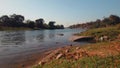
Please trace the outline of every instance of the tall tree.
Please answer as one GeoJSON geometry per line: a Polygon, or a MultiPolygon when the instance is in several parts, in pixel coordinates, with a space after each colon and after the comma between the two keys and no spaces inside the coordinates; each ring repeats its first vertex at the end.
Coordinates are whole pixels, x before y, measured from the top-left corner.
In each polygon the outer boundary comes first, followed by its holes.
{"type": "Polygon", "coordinates": [[[9,22],[10,18],[6,15],[4,15],[0,17],[0,22],[1,22],[3,26],[9,26],[10,23],[9,22]]]}
{"type": "Polygon", "coordinates": [[[33,29],[35,26],[35,22],[30,20],[27,20],[26,22],[28,27],[33,29]]]}
{"type": "Polygon", "coordinates": [[[57,22],[53,21],[50,21],[49,24],[48,24],[50,29],[55,29],[55,25],[53,25],[57,22]]]}
{"type": "Polygon", "coordinates": [[[116,15],[111,15],[110,14],[109,19],[113,24],[117,24],[120,23],[120,17],[116,15]]]}
{"type": "Polygon", "coordinates": [[[23,17],[25,16],[19,15],[14,14],[10,16],[10,19],[12,26],[17,27],[23,26],[23,22],[25,18],[23,17]]]}
{"type": "Polygon", "coordinates": [[[34,21],[36,22],[36,27],[39,28],[44,28],[44,19],[41,18],[34,21]]]}
{"type": "Polygon", "coordinates": [[[12,14],[14,15],[9,16],[14,19],[16,19],[14,20],[18,23],[23,23],[24,19],[25,19],[24,16],[20,15],[12,14]]]}

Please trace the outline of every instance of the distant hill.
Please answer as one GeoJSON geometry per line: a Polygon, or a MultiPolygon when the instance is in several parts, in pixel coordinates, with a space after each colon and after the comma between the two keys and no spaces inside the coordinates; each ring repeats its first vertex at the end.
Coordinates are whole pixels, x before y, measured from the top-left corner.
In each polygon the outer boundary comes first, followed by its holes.
{"type": "Polygon", "coordinates": [[[80,24],[75,24],[68,27],[70,28],[98,28],[103,27],[112,26],[120,23],[120,17],[116,15],[111,15],[108,17],[106,17],[103,19],[102,20],[98,19],[95,21],[88,22],[80,24]]]}

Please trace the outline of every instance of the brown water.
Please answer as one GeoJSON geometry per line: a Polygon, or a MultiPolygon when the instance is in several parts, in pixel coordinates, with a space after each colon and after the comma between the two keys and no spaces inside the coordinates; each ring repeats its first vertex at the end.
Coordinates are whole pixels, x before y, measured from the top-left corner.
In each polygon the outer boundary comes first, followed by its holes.
{"type": "Polygon", "coordinates": [[[71,35],[75,33],[81,32],[84,30],[82,29],[64,29],[62,30],[41,30],[25,31],[0,31],[0,68],[16,68],[21,67],[19,68],[24,68],[24,66],[28,64],[32,64],[37,61],[40,56],[41,58],[41,54],[47,50],[54,48],[60,47],[72,44],[87,44],[84,42],[72,42],[68,40],[71,35]],[[60,36],[57,34],[64,34],[64,36],[60,36]],[[26,63],[27,62],[29,63],[26,63]]]}

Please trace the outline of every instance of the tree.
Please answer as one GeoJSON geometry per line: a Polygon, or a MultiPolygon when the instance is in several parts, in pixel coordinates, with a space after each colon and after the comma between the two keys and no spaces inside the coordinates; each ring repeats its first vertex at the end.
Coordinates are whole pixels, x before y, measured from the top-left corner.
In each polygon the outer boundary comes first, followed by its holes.
{"type": "Polygon", "coordinates": [[[14,14],[10,16],[10,18],[11,26],[16,27],[20,27],[24,25],[23,22],[25,18],[23,17],[25,16],[19,15],[14,14]]]}
{"type": "Polygon", "coordinates": [[[45,23],[42,25],[44,25],[44,29],[49,29],[49,25],[45,23]]]}
{"type": "Polygon", "coordinates": [[[24,19],[25,19],[24,16],[20,15],[13,14],[12,16],[11,14],[10,18],[16,19],[14,20],[18,23],[23,23],[24,19]]]}
{"type": "Polygon", "coordinates": [[[41,18],[34,21],[36,22],[36,27],[39,28],[44,28],[44,19],[41,18]]]}
{"type": "Polygon", "coordinates": [[[93,25],[96,25],[93,27],[98,28],[100,27],[101,20],[99,19],[97,19],[94,23],[93,25]]]}
{"type": "Polygon", "coordinates": [[[109,19],[113,24],[117,24],[120,23],[120,17],[115,15],[111,15],[110,14],[109,19]]]}
{"type": "Polygon", "coordinates": [[[4,16],[0,17],[0,22],[1,22],[3,26],[8,26],[9,24],[9,22],[10,18],[6,15],[2,15],[4,16]]]}
{"type": "Polygon", "coordinates": [[[64,26],[62,25],[56,25],[55,28],[58,29],[64,29],[64,26]]]}
{"type": "Polygon", "coordinates": [[[55,29],[55,25],[53,25],[57,22],[53,21],[50,21],[49,24],[48,24],[50,29],[55,29]]]}
{"type": "Polygon", "coordinates": [[[8,15],[4,15],[0,17],[0,26],[9,27],[14,27],[12,28],[17,27],[27,27],[32,28],[36,27],[37,30],[38,28],[45,29],[50,29],[48,28],[53,29],[61,29],[59,28],[63,29],[65,27],[62,25],[55,26],[54,23],[55,25],[55,21],[50,21],[49,24],[44,23],[44,19],[40,18],[40,19],[35,20],[35,22],[30,20],[28,20],[25,22],[24,23],[25,17],[24,16],[15,14],[13,14],[9,16],[8,15]]]}
{"type": "Polygon", "coordinates": [[[27,20],[26,22],[28,27],[33,29],[35,26],[35,22],[30,20],[27,20]]]}
{"type": "Polygon", "coordinates": [[[64,25],[60,25],[60,28],[58,29],[64,29],[64,25]]]}

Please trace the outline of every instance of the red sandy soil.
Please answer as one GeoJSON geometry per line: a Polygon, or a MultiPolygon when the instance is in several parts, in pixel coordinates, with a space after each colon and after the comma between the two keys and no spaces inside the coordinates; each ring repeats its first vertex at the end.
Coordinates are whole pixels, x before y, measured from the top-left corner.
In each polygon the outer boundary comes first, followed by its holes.
{"type": "Polygon", "coordinates": [[[95,47],[98,45],[94,44],[93,45],[91,44],[89,45],[84,47],[76,46],[68,46],[56,49],[49,52],[46,52],[46,54],[47,56],[42,59],[38,64],[42,65],[51,61],[51,60],[63,58],[70,60],[71,59],[75,60],[79,59],[83,57],[98,56],[102,57],[106,57],[110,55],[116,55],[120,54],[120,42],[119,42],[113,41],[115,42],[110,42],[109,44],[103,45],[99,47],[95,47]],[[94,48],[98,48],[96,49],[94,49],[94,48]],[[92,47],[93,49],[92,51],[92,47]]]}
{"type": "Polygon", "coordinates": [[[49,62],[54,59],[58,59],[63,58],[70,60],[71,59],[76,60],[81,58],[84,57],[96,56],[105,57],[109,55],[116,55],[120,54],[120,41],[119,41],[120,39],[116,40],[118,41],[112,41],[107,44],[100,45],[92,44],[86,45],[82,47],[78,45],[79,46],[75,45],[77,46],[67,46],[51,50],[45,52],[41,54],[34,54],[27,60],[23,62],[18,64],[14,64],[14,66],[10,68],[32,68],[33,65],[34,67],[36,63],[36,65],[40,64],[42,65],[49,62]]]}

